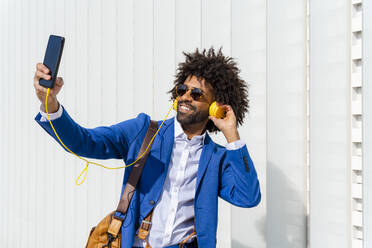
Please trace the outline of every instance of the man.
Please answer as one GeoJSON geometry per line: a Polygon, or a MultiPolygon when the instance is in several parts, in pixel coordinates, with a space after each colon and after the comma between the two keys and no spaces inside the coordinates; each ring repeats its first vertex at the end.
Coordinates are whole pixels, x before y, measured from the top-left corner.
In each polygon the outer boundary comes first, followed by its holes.
{"type": "MultiPolygon", "coordinates": [[[[240,140],[237,126],[242,124],[244,116],[248,109],[247,87],[238,74],[239,70],[232,59],[223,55],[221,49],[217,52],[212,48],[207,51],[190,53],[184,53],[186,60],[180,63],[173,88],[169,92],[172,100],[178,99],[176,118],[167,119],[155,139],[123,224],[122,231],[122,248],[145,247],[146,243],[137,237],[139,226],[144,218],[153,210],[151,230],[147,240],[150,247],[176,247],[181,242],[187,239],[185,247],[216,247],[218,196],[234,205],[242,207],[254,207],[260,202],[261,196],[259,183],[254,165],[244,142],[240,140]],[[225,118],[219,119],[209,115],[209,107],[215,100],[226,112],[225,118]],[[226,148],[214,143],[207,132],[222,131],[227,141],[226,148]],[[196,230],[196,236],[191,234],[196,230]]],[[[72,120],[65,109],[59,104],[56,97],[63,84],[62,78],[58,78],[55,87],[51,90],[48,105],[51,119],[63,143],[76,154],[89,158],[106,159],[112,158],[123,159],[126,165],[132,163],[136,158],[150,122],[150,116],[142,113],[135,118],[107,127],[99,127],[92,129],[83,128],[72,120]]],[[[34,85],[38,97],[41,102],[41,110],[35,119],[49,134],[57,140],[46,118],[44,102],[47,90],[38,84],[40,78],[49,79],[48,70],[44,65],[39,63],[35,74],[34,85]]],[[[123,188],[127,182],[131,167],[125,170],[123,188]]]]}

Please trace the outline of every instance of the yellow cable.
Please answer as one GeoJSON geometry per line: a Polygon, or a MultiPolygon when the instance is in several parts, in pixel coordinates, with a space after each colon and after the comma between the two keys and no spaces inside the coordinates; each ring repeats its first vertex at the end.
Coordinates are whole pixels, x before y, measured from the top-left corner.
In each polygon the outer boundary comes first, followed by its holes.
{"type": "Polygon", "coordinates": [[[156,132],[150,141],[150,142],[145,151],[132,163],[131,164],[117,167],[108,167],[104,165],[97,163],[89,161],[86,159],[79,156],[73,152],[68,148],[65,145],[61,140],[58,135],[51,121],[50,120],[48,111],[47,100],[50,92],[50,88],[48,88],[45,102],[45,106],[48,119],[51,126],[56,136],[60,142],[68,151],[86,162],[86,164],[83,170],[78,177],[75,182],[76,185],[80,186],[85,180],[87,176],[87,172],[89,164],[93,164],[102,167],[106,169],[120,169],[128,167],[132,165],[138,161],[147,151],[151,144],[152,144],[153,140],[157,134],[173,107],[173,104],[156,132]],[[80,183],[78,182],[83,173],[84,173],[84,177],[82,181],[80,183]]]}

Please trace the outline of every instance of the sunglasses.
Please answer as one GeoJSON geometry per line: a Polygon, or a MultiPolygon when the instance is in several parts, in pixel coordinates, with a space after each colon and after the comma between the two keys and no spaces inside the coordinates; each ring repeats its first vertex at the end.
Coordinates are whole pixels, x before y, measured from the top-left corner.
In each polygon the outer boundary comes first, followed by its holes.
{"type": "Polygon", "coordinates": [[[201,89],[197,88],[193,88],[189,89],[186,85],[182,84],[176,88],[176,92],[178,96],[181,96],[185,94],[190,90],[191,90],[190,96],[194,99],[192,100],[198,101],[203,95],[203,91],[201,89]]]}

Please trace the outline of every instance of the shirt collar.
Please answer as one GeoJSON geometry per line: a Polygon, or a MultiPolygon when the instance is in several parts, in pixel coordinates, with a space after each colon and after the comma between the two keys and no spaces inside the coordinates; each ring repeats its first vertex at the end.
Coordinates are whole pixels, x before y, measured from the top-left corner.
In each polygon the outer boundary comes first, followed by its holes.
{"type": "Polygon", "coordinates": [[[178,121],[175,115],[174,120],[174,134],[175,140],[182,140],[186,141],[191,144],[191,145],[196,144],[204,145],[204,141],[206,136],[206,130],[202,135],[198,135],[194,136],[191,140],[188,139],[186,134],[185,134],[181,125],[178,121]]]}

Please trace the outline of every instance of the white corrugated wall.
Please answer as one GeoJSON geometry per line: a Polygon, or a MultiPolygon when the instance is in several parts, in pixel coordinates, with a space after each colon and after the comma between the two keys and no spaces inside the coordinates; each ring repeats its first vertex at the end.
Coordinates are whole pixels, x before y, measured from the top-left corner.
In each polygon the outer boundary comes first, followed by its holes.
{"type": "Polygon", "coordinates": [[[268,22],[267,27],[267,117],[267,205],[267,247],[306,247],[307,217],[307,189],[306,185],[307,167],[307,81],[306,73],[307,57],[306,28],[307,24],[306,11],[306,1],[287,0],[283,1],[268,0],[267,18],[268,22]]]}
{"type": "MultiPolygon", "coordinates": [[[[90,165],[86,182],[80,187],[75,186],[74,181],[84,166],[84,162],[65,152],[34,120],[40,105],[33,88],[33,76],[37,62],[42,62],[49,34],[65,36],[66,41],[59,74],[66,82],[58,98],[74,120],[85,127],[110,125],[135,116],[140,112],[147,112],[154,119],[163,119],[170,107],[169,97],[166,93],[171,87],[177,66],[184,58],[182,51],[190,52],[196,48],[223,47],[223,52],[235,58],[241,70],[241,77],[249,83],[250,112],[239,131],[248,148],[257,169],[262,189],[262,202],[257,208],[245,209],[232,206],[221,200],[219,212],[218,247],[248,248],[325,247],[350,247],[352,239],[351,207],[350,100],[350,1],[267,0],[164,0],[160,1],[110,0],[1,0],[0,5],[0,149],[0,247],[83,247],[90,229],[107,213],[115,208],[120,194],[123,171],[108,171],[90,165]]],[[[370,182],[363,181],[367,213],[370,205],[366,189],[370,182]]],[[[120,160],[100,161],[108,166],[123,165],[120,160]]],[[[220,144],[225,144],[225,138],[220,134],[212,138],[220,144]]],[[[363,145],[368,145],[368,140],[364,131],[363,145]]],[[[370,223],[369,219],[364,215],[364,223],[370,223]]]]}
{"type": "Polygon", "coordinates": [[[310,247],[351,247],[350,200],[351,183],[349,179],[350,173],[350,66],[350,1],[331,1],[311,0],[310,5],[310,99],[310,209],[310,247]]]}

